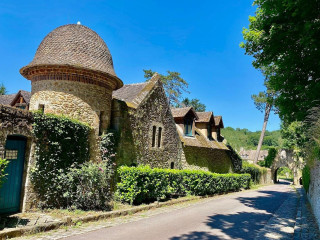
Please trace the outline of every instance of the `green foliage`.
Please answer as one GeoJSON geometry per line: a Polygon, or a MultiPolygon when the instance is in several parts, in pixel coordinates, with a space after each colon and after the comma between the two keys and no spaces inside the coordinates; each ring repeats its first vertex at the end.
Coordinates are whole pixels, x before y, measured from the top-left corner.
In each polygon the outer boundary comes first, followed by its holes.
{"type": "MultiPolygon", "coordinates": [[[[158,74],[160,75],[160,79],[163,84],[165,91],[169,101],[170,105],[174,106],[172,105],[179,103],[179,99],[181,98],[182,93],[187,92],[188,84],[180,75],[180,73],[176,72],[167,71],[167,75],[158,74]]],[[[144,72],[144,76],[147,80],[147,81],[151,79],[151,77],[156,73],[150,69],[151,70],[143,70],[144,72]]]]}
{"type": "Polygon", "coordinates": [[[103,210],[105,209],[109,209],[108,203],[111,199],[110,188],[110,175],[108,162],[95,163],[91,162],[87,162],[79,166],[75,165],[71,167],[65,171],[60,169],[59,173],[61,174],[57,175],[58,180],[63,188],[61,192],[63,193],[62,197],[65,204],[63,207],[72,207],[78,209],[88,210],[99,209],[103,210]]]}
{"type": "Polygon", "coordinates": [[[143,202],[147,202],[164,199],[176,195],[182,196],[189,195],[196,195],[201,196],[232,191],[236,191],[242,188],[249,188],[250,180],[250,174],[218,174],[196,170],[185,170],[153,169],[147,166],[131,167],[122,166],[118,170],[119,176],[121,180],[118,184],[117,187],[116,197],[120,200],[132,204],[138,204],[143,202]]]}
{"type": "Polygon", "coordinates": [[[243,161],[242,166],[242,170],[241,168],[240,173],[244,174],[245,173],[250,174],[251,178],[251,180],[255,183],[259,183],[261,176],[266,173],[267,169],[256,165],[254,164],[248,163],[247,161],[243,161]]]}
{"type": "Polygon", "coordinates": [[[267,106],[267,105],[272,106],[273,106],[274,102],[274,94],[272,92],[268,91],[264,92],[259,92],[259,94],[257,95],[252,95],[251,97],[254,102],[255,105],[257,109],[261,112],[265,111],[267,106]]]}
{"type": "Polygon", "coordinates": [[[268,152],[268,156],[266,157],[264,161],[265,163],[264,167],[266,167],[270,168],[273,163],[275,159],[277,154],[277,150],[274,148],[269,148],[268,152]]]}
{"type": "Polygon", "coordinates": [[[307,165],[303,168],[302,173],[302,181],[304,189],[308,192],[309,191],[310,179],[310,167],[307,165]]]}
{"type": "Polygon", "coordinates": [[[9,163],[9,161],[5,159],[0,158],[0,189],[5,179],[8,174],[5,173],[5,171],[9,163]]]}
{"type": "Polygon", "coordinates": [[[188,98],[184,98],[180,104],[177,104],[177,107],[193,107],[193,109],[197,112],[205,112],[206,110],[206,106],[202,103],[201,103],[199,99],[191,99],[191,100],[188,98]]]}
{"type": "Polygon", "coordinates": [[[8,93],[7,92],[5,87],[2,83],[0,86],[0,95],[4,95],[8,93]]]}
{"type": "Polygon", "coordinates": [[[307,130],[305,125],[301,122],[295,121],[286,126],[282,123],[281,130],[282,137],[284,140],[283,147],[287,149],[289,149],[293,150],[295,155],[298,157],[304,156],[304,152],[303,150],[307,142],[307,138],[306,133],[307,130]]]}
{"type": "Polygon", "coordinates": [[[61,116],[56,116],[50,114],[46,115],[35,112],[34,117],[33,133],[35,137],[35,165],[31,172],[31,181],[37,194],[45,207],[62,207],[67,205],[66,199],[63,196],[66,186],[62,185],[60,180],[60,176],[67,173],[71,167],[75,167],[89,160],[89,140],[90,127],[77,121],[61,116]]]}
{"type": "MultiPolygon", "coordinates": [[[[241,147],[248,150],[253,149],[251,150],[256,150],[258,144],[261,131],[252,132],[247,129],[241,129],[239,128],[235,129],[231,127],[227,127],[223,129],[221,129],[221,133],[224,137],[235,149],[240,150],[241,147]]],[[[271,147],[281,147],[282,143],[282,141],[281,134],[279,130],[275,131],[266,131],[265,136],[262,147],[262,149],[268,149],[271,147]]]]}
{"type": "Polygon", "coordinates": [[[293,179],[293,174],[291,170],[287,167],[280,167],[277,171],[277,176],[280,178],[289,179],[293,179]]]}
{"type": "Polygon", "coordinates": [[[306,118],[307,111],[318,104],[320,88],[320,62],[318,61],[320,54],[320,46],[319,37],[320,33],[319,10],[319,2],[315,0],[280,0],[276,1],[272,0],[255,0],[253,4],[257,6],[255,16],[249,16],[249,28],[243,30],[243,38],[246,41],[239,46],[244,47],[246,54],[254,56],[253,66],[263,72],[266,78],[268,88],[277,93],[275,105],[279,111],[280,118],[287,123],[295,121],[302,121],[306,118]]]}

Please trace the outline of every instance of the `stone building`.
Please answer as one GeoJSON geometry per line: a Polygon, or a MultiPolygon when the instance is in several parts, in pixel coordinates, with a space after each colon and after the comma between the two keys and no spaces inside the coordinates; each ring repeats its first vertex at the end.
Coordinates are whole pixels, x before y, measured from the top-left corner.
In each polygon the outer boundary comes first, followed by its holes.
{"type": "Polygon", "coordinates": [[[14,107],[28,110],[31,96],[31,93],[27,91],[21,90],[19,90],[16,94],[0,95],[0,104],[14,107]]]}
{"type": "Polygon", "coordinates": [[[114,71],[112,57],[106,44],[96,32],[80,24],[69,24],[57,28],[48,34],[41,42],[31,63],[21,69],[20,72],[24,77],[31,81],[31,89],[30,110],[40,110],[46,113],[62,114],[89,124],[94,129],[96,134],[104,132],[108,129],[110,121],[112,91],[122,87],[123,83],[117,76],[114,71]]]}
{"type": "Polygon", "coordinates": [[[21,69],[20,73],[27,79],[31,81],[31,94],[21,90],[17,94],[0,96],[0,157],[10,159],[9,168],[11,172],[7,181],[8,186],[0,190],[0,213],[22,211],[30,209],[33,197],[29,180],[29,173],[34,158],[32,130],[33,115],[27,110],[37,110],[47,113],[62,115],[85,122],[93,129],[90,139],[90,149],[91,159],[99,159],[98,136],[112,129],[116,132],[117,140],[117,159],[118,165],[128,165],[147,164],[152,167],[184,169],[200,169],[223,173],[232,171],[232,161],[229,155],[229,150],[220,139],[220,128],[224,126],[221,117],[216,120],[212,112],[206,113],[196,113],[192,108],[170,109],[162,84],[157,73],[147,82],[124,85],[114,72],[112,57],[105,42],[93,30],[81,25],[71,24],[58,27],[45,37],[39,46],[31,63],[21,69]],[[7,201],[9,195],[11,203],[7,201]]]}
{"type": "Polygon", "coordinates": [[[183,146],[183,150],[185,157],[185,161],[184,168],[193,169],[200,169],[220,173],[232,172],[234,167],[229,148],[223,143],[212,137],[212,133],[216,130],[212,112],[196,113],[192,107],[186,107],[184,108],[173,108],[172,112],[176,125],[179,136],[183,146]]]}

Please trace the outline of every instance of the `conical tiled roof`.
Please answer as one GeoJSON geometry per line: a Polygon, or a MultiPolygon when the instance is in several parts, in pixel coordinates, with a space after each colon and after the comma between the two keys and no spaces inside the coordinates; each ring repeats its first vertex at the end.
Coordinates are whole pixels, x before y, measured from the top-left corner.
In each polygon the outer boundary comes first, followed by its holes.
{"type": "Polygon", "coordinates": [[[89,28],[85,26],[77,24],[69,24],[57,28],[48,34],[43,40],[39,46],[34,57],[34,58],[30,64],[20,70],[21,74],[27,78],[29,77],[29,70],[34,67],[43,66],[68,66],[90,70],[106,74],[114,78],[119,80],[114,71],[112,57],[106,44],[98,34],[89,28]]]}

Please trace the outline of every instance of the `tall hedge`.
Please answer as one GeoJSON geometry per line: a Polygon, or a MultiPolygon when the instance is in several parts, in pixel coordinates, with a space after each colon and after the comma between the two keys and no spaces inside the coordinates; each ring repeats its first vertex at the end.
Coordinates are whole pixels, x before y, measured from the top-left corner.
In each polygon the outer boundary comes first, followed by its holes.
{"type": "Polygon", "coordinates": [[[35,165],[31,172],[31,180],[35,190],[43,204],[47,207],[60,207],[65,205],[65,200],[62,195],[65,187],[61,183],[61,175],[67,172],[70,167],[74,167],[83,163],[89,160],[89,139],[90,127],[87,125],[78,121],[70,119],[66,117],[49,114],[34,113],[34,117],[33,132],[36,140],[35,143],[35,165]]]}
{"type": "Polygon", "coordinates": [[[196,170],[188,170],[152,169],[147,166],[131,167],[123,166],[118,169],[120,180],[117,186],[116,196],[119,200],[133,204],[138,204],[140,203],[163,199],[173,196],[197,195],[198,196],[208,195],[232,191],[236,191],[242,188],[249,188],[250,180],[250,174],[219,174],[196,170]]]}
{"type": "Polygon", "coordinates": [[[246,173],[251,175],[251,180],[255,183],[259,183],[260,180],[262,175],[267,172],[267,169],[256,165],[254,164],[248,163],[247,161],[243,161],[242,166],[242,170],[241,168],[240,173],[246,173]]]}

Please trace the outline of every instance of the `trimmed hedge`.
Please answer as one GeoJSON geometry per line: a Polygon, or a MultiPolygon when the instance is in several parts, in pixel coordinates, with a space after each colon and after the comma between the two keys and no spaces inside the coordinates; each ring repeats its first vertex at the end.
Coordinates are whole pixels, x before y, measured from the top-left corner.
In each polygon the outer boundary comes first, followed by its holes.
{"type": "Polygon", "coordinates": [[[240,190],[242,188],[249,188],[250,184],[250,174],[219,174],[196,170],[182,170],[160,169],[156,168],[152,169],[148,166],[131,167],[123,166],[118,169],[120,181],[117,185],[116,198],[123,202],[127,202],[131,204],[137,204],[159,200],[174,196],[196,195],[201,196],[240,190]]]}
{"type": "Polygon", "coordinates": [[[251,180],[255,183],[259,183],[262,175],[267,172],[267,169],[256,165],[254,164],[249,163],[245,161],[244,160],[242,164],[242,168],[239,172],[243,174],[246,173],[251,175],[251,180]]]}

